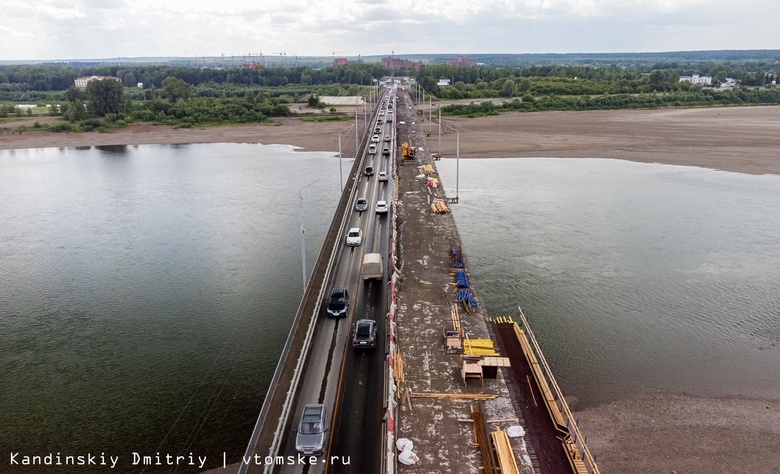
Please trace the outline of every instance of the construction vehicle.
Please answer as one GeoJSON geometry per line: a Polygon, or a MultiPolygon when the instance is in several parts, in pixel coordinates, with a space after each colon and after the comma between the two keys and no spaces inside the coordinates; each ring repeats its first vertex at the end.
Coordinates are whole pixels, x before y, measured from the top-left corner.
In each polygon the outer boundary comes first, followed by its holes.
{"type": "Polygon", "coordinates": [[[401,151],[403,160],[414,160],[416,152],[416,147],[412,147],[408,142],[403,142],[401,146],[401,151]]]}

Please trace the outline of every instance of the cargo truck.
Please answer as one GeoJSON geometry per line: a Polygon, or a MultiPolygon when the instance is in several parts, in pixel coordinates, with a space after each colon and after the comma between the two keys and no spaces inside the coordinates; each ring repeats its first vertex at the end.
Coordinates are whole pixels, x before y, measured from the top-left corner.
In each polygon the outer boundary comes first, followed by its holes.
{"type": "Polygon", "coordinates": [[[361,270],[362,277],[364,281],[375,279],[381,280],[384,277],[382,257],[380,253],[368,253],[363,256],[363,260],[361,270]]]}

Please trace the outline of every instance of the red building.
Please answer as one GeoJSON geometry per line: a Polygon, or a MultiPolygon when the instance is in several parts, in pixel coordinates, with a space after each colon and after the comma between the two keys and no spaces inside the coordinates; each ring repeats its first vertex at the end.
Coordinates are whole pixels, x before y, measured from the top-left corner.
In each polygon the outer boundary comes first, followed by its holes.
{"type": "Polygon", "coordinates": [[[335,58],[332,63],[332,66],[335,66],[348,64],[348,62],[349,62],[347,58],[339,57],[341,58],[335,58]]]}
{"type": "Polygon", "coordinates": [[[471,67],[474,65],[474,61],[470,58],[463,56],[458,55],[447,64],[460,67],[471,67]]]}
{"type": "Polygon", "coordinates": [[[389,57],[382,58],[381,61],[382,66],[390,69],[411,68],[418,68],[423,65],[422,61],[414,61],[398,58],[391,56],[387,56],[389,57]]]}

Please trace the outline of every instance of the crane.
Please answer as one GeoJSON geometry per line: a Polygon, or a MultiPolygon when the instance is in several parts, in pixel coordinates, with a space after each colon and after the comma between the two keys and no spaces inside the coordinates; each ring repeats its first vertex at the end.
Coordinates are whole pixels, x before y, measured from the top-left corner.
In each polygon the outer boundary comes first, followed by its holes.
{"type": "Polygon", "coordinates": [[[281,51],[283,52],[273,53],[274,55],[276,54],[280,55],[280,58],[283,58],[285,68],[286,66],[286,51],[281,51]]]}

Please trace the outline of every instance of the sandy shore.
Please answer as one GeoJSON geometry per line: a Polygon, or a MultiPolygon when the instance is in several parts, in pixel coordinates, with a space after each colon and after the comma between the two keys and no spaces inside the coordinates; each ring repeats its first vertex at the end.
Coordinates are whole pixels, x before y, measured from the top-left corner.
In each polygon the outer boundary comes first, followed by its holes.
{"type": "MultiPolygon", "coordinates": [[[[694,166],[751,174],[780,174],[780,106],[727,108],[525,113],[512,113],[477,119],[446,119],[446,123],[460,130],[460,156],[464,158],[511,157],[611,158],[694,166]]],[[[724,473],[729,472],[780,473],[780,401],[703,398],[677,394],[647,394],[579,412],[582,427],[604,473],[724,473]]],[[[313,123],[287,118],[263,124],[185,129],[139,124],[111,133],[83,133],[15,132],[18,126],[53,120],[49,118],[34,118],[0,124],[0,149],[113,145],[235,142],[242,143],[291,144],[309,151],[336,151],[338,132],[348,127],[350,122],[313,123]]],[[[442,137],[442,153],[446,156],[455,156],[455,134],[450,131],[442,137]]],[[[354,137],[349,130],[342,135],[345,157],[354,155],[354,137]]],[[[438,148],[435,123],[428,143],[435,152],[438,148]]]]}
{"type": "MultiPolygon", "coordinates": [[[[464,158],[509,157],[610,158],[694,166],[752,174],[780,174],[780,106],[760,107],[521,113],[511,113],[475,119],[446,118],[444,122],[460,130],[460,156],[464,158]]],[[[18,126],[54,120],[46,117],[0,123],[0,149],[76,146],[234,142],[242,143],[291,144],[309,151],[338,151],[338,131],[348,128],[351,122],[303,122],[294,118],[277,119],[268,124],[250,124],[227,127],[176,129],[172,127],[138,124],[110,133],[56,133],[34,131],[16,132],[18,126]]],[[[455,134],[445,125],[442,138],[443,156],[455,156],[455,134]]],[[[342,134],[344,156],[354,155],[354,136],[351,129],[342,134]]],[[[438,152],[437,124],[432,124],[429,145],[438,152]]]]}

